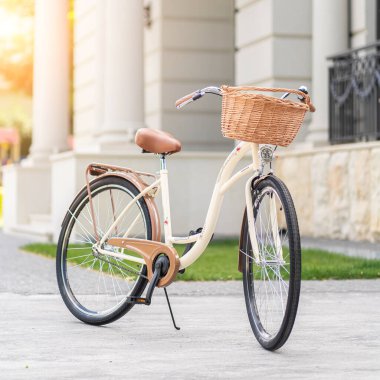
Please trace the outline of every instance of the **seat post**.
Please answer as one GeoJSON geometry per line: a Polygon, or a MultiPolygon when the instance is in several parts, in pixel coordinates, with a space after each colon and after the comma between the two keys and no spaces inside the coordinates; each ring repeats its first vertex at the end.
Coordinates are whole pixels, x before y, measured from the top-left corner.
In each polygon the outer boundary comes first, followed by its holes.
{"type": "Polygon", "coordinates": [[[160,156],[160,177],[161,185],[162,205],[164,217],[164,225],[165,243],[172,246],[171,240],[172,238],[171,217],[170,208],[169,187],[168,182],[168,171],[166,165],[166,153],[161,153],[160,156]]]}
{"type": "Polygon", "coordinates": [[[165,170],[167,169],[166,162],[166,154],[161,154],[160,157],[160,170],[165,170]]]}

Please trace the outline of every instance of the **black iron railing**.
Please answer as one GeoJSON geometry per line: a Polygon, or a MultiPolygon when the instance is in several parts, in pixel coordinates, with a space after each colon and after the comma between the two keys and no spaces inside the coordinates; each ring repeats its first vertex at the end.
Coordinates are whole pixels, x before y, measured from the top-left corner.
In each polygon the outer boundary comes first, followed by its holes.
{"type": "Polygon", "coordinates": [[[329,69],[329,136],[330,142],[334,144],[339,143],[380,140],[380,106],[379,102],[380,88],[380,40],[379,42],[357,49],[351,50],[345,53],[333,56],[328,58],[332,63],[329,69]]]}

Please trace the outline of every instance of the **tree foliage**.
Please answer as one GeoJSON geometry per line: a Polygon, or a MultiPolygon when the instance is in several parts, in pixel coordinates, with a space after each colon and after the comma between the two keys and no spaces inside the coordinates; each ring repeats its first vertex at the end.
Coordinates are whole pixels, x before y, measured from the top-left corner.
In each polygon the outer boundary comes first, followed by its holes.
{"type": "Polygon", "coordinates": [[[34,12],[34,0],[0,0],[0,7],[5,9],[11,12],[17,13],[19,15],[23,17],[29,17],[33,16],[34,12]]]}
{"type": "MultiPolygon", "coordinates": [[[[30,33],[18,33],[8,36],[1,36],[0,41],[0,75],[2,79],[3,85],[8,90],[22,92],[28,95],[32,95],[33,77],[33,30],[30,30],[30,33]]],[[[33,0],[0,0],[0,7],[11,15],[16,15],[22,20],[31,20],[33,16],[34,6],[33,0]]]]}

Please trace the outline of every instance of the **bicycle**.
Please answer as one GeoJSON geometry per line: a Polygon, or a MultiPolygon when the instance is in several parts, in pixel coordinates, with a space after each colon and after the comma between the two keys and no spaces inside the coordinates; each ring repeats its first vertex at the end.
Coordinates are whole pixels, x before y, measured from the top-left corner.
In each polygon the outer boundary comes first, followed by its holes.
{"type": "MultiPolygon", "coordinates": [[[[135,141],[145,152],[154,153],[160,157],[160,170],[158,174],[144,173],[128,168],[96,163],[89,164],[86,171],[86,184],[74,199],[63,221],[57,248],[56,265],[58,285],[65,304],[75,317],[88,324],[101,325],[115,321],[127,313],[136,304],[150,305],[155,287],[163,287],[174,326],[177,330],[166,288],[174,279],[202,255],[213,236],[224,194],[238,179],[250,174],[245,186],[245,197],[246,203],[240,235],[238,268],[242,272],[246,307],[251,327],[259,343],[267,350],[276,350],[284,344],[290,335],[296,316],[300,292],[301,270],[301,247],[296,213],[290,193],[283,182],[274,175],[271,165],[276,147],[249,141],[240,141],[228,156],[219,172],[203,228],[193,231],[186,237],[173,237],[168,186],[167,156],[181,151],[181,143],[171,135],[162,131],[144,128],[137,131],[135,141]],[[161,190],[163,214],[164,242],[161,242],[161,230],[159,214],[154,201],[161,190]],[[233,174],[237,163],[248,154],[252,154],[252,163],[233,174]],[[186,244],[183,255],[179,257],[174,244],[186,244]],[[142,296],[149,282],[146,294],[142,296]]],[[[187,95],[176,102],[176,107],[180,108],[208,94],[225,95],[228,87],[219,88],[210,86],[187,95]]],[[[304,86],[297,90],[288,90],[281,99],[273,98],[288,106],[289,101],[284,99],[292,92],[298,95],[304,111],[314,109],[304,86]]],[[[230,133],[228,124],[224,133],[230,133]]]]}

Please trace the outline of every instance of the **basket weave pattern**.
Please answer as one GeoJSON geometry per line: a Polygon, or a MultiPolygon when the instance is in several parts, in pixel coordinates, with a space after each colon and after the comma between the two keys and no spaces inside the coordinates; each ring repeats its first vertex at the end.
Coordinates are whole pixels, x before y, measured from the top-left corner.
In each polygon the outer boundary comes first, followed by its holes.
{"type": "Polygon", "coordinates": [[[305,113],[310,110],[310,100],[309,96],[297,90],[277,88],[243,87],[234,87],[222,86],[223,99],[222,100],[222,113],[221,126],[223,136],[228,138],[257,143],[284,146],[288,146],[294,139],[297,134],[304,119],[305,113]],[[250,91],[288,92],[305,97],[305,103],[290,101],[260,94],[254,94],[250,91]]]}

